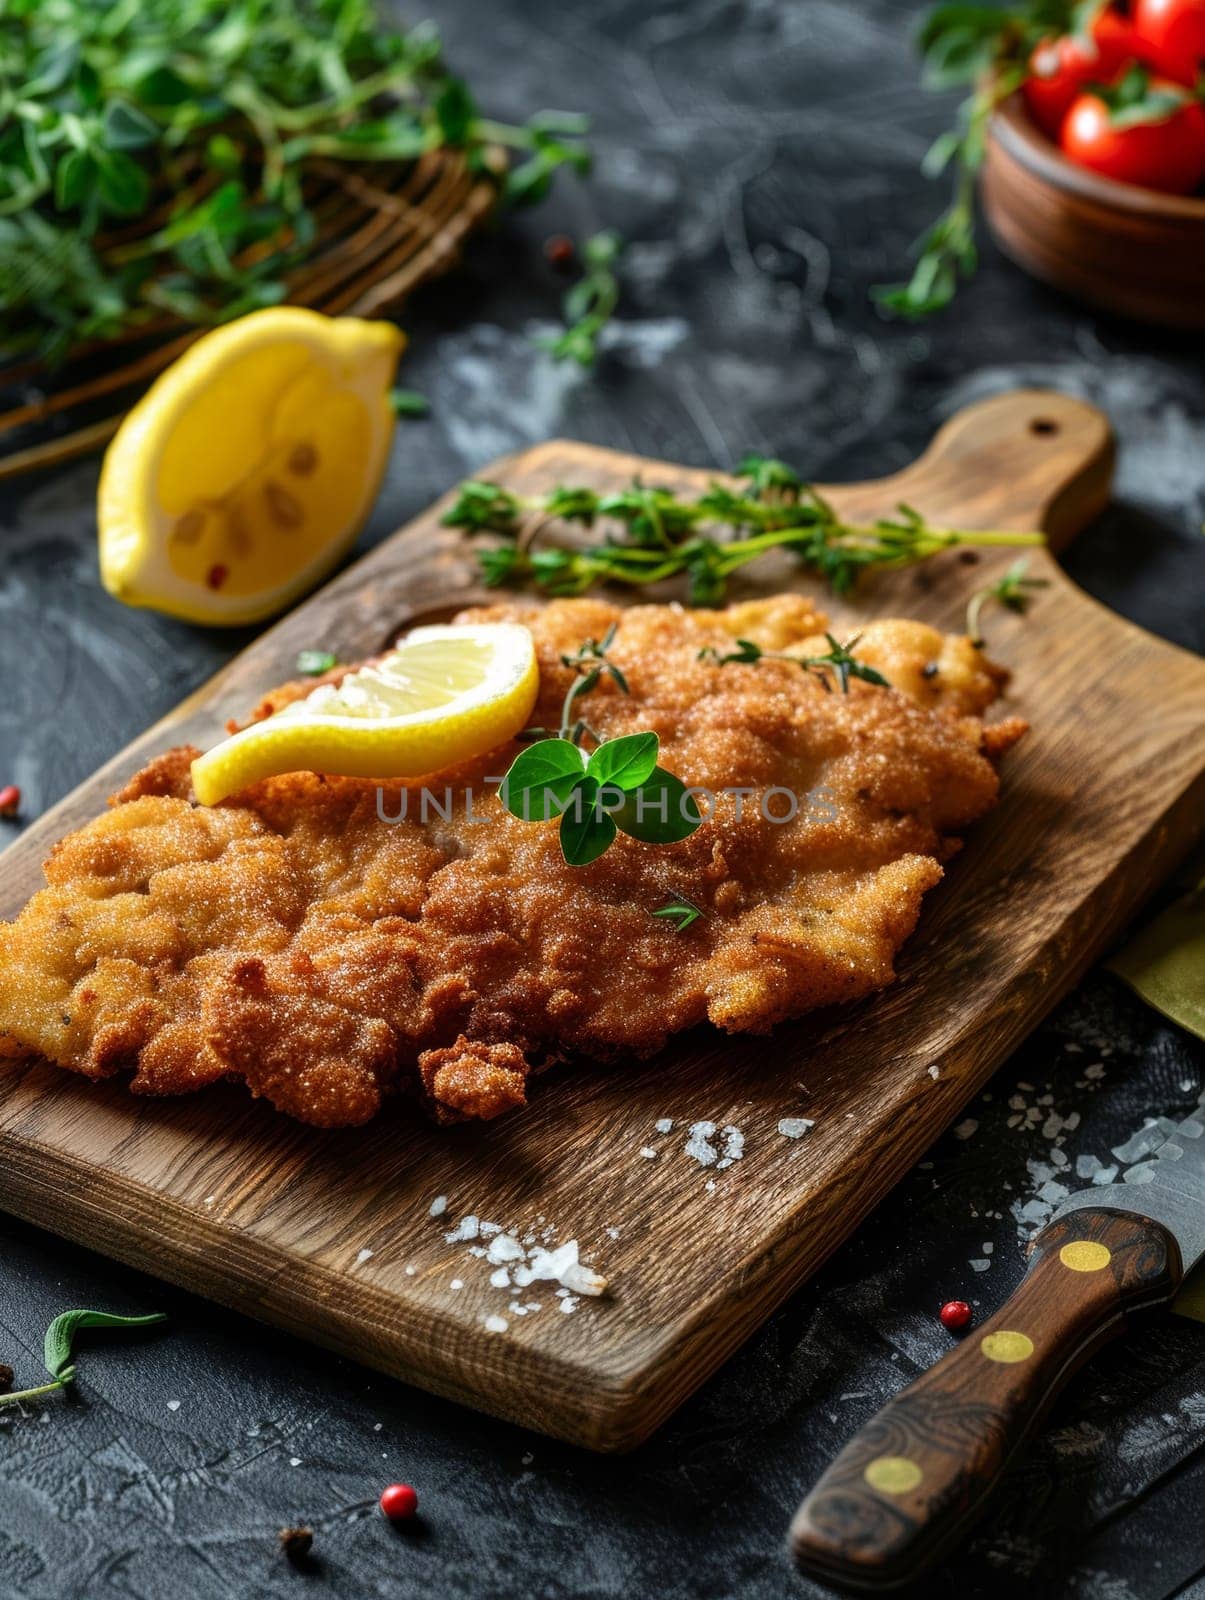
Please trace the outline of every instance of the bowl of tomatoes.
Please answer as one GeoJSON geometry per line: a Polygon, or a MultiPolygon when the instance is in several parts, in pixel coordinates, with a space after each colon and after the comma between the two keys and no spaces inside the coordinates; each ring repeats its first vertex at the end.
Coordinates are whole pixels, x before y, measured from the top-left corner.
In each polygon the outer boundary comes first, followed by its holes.
{"type": "Polygon", "coordinates": [[[984,124],[981,190],[988,225],[1004,252],[1036,276],[1099,307],[1162,325],[1205,329],[1205,0],[1133,0],[1127,10],[1116,4],[1082,5],[1069,14],[1069,31],[1022,41],[1026,53],[1010,65],[997,65],[991,111],[984,124]]]}

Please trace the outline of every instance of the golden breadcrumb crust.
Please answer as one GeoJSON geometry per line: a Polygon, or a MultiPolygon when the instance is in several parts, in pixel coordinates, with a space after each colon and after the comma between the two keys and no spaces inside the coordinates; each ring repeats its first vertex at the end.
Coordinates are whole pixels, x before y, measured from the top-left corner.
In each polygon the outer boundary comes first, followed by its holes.
{"type": "MultiPolygon", "coordinates": [[[[504,811],[492,786],[520,748],[513,744],[425,786],[440,805],[453,789],[451,815],[421,815],[418,788],[301,773],[263,781],[213,809],[191,801],[188,747],[160,755],[114,798],[110,811],[57,844],[45,865],[47,885],[0,934],[0,1056],[38,1055],[95,1078],[129,1070],[134,1093],[175,1094],[236,1077],[286,1113],[323,1127],[365,1122],[394,1089],[417,1091],[441,1120],[490,1117],[524,1101],[528,1070],[575,1051],[597,1056],[656,1051],[672,1032],[708,1021],[725,1030],[759,1032],[816,1007],[858,999],[892,980],[894,958],[964,828],[994,806],[999,786],[994,762],[1025,730],[1015,717],[988,730],[980,720],[1005,677],[967,642],[912,621],[879,621],[864,628],[856,653],[891,680],[890,690],[853,680],[846,696],[785,661],[715,666],[698,653],[746,637],[768,649],[822,653],[824,618],[803,598],[788,595],[711,612],[572,599],[538,607],[506,603],[466,614],[464,621],[518,619],[532,628],[542,675],[534,723],[555,729],[571,674],[559,658],[617,625],[610,656],[627,676],[629,696],[606,679],[582,706],[600,736],[656,730],[664,767],[719,796],[712,816],[682,843],[650,846],[623,836],[593,865],[573,869],[562,861],[555,824],[525,824],[504,811]],[[705,912],[682,934],[653,911],[683,894],[705,912]],[[766,820],[759,801],[772,788],[802,797],[793,821],[766,820]]],[[[273,691],[256,716],[310,691],[313,680],[273,691]]]]}

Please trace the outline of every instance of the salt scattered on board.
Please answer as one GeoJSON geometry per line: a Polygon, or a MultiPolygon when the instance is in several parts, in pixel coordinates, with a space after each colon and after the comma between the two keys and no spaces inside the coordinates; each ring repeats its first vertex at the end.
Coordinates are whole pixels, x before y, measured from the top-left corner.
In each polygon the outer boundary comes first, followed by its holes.
{"type": "Polygon", "coordinates": [[[812,1129],[815,1125],[814,1120],[798,1117],[782,1118],[777,1125],[777,1132],[784,1137],[793,1140],[800,1138],[812,1129]]]}

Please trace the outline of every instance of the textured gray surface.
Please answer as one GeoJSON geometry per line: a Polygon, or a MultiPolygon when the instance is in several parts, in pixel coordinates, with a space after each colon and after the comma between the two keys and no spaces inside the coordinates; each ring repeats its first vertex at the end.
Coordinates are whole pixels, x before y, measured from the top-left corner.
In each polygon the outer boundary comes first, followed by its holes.
{"type": "MultiPolygon", "coordinates": [[[[893,274],[936,201],[915,165],[948,108],[919,94],[905,36],[915,8],[904,4],[689,0],[673,5],[444,0],[439,13],[452,51],[493,112],[517,115],[545,103],[592,112],[597,174],[478,242],[467,267],[413,304],[404,380],[431,397],[431,420],[403,425],[368,538],[382,535],[493,454],[560,433],[695,463],[728,465],[746,448],[773,450],[822,479],[881,474],[909,460],[946,414],[978,395],[1033,381],[1084,394],[1110,410],[1124,441],[1116,503],[1067,558],[1075,578],[1122,612],[1196,649],[1205,644],[1205,426],[1200,343],[1100,321],[1023,278],[988,249],[980,280],[949,317],[919,329],[882,323],[867,307],[866,286],[893,274]],[[550,366],[528,336],[553,316],[561,285],[539,253],[546,232],[582,234],[606,223],[630,238],[625,301],[597,378],[550,366]]],[[[11,1222],[0,1221],[0,1357],[34,1382],[44,1324],[68,1304],[169,1310],[170,1332],[88,1349],[75,1395],[20,1414],[0,1407],[0,1596],[23,1600],[318,1594],[514,1600],[663,1595],[703,1600],[821,1594],[788,1572],[780,1541],[796,1499],[855,1425],[947,1345],[934,1308],[955,1294],[993,1306],[1023,1271],[1021,1234],[1044,1213],[1033,1197],[1049,1182],[1078,1186],[1077,1156],[1109,1164],[1146,1115],[1183,1115],[1205,1087],[1205,1050],[1095,974],[994,1081],[968,1138],[947,1137],[849,1246],[646,1448],[622,1462],[592,1459],[423,1396],[11,1222]],[[379,1487],[398,1477],[418,1485],[426,1520],[413,1536],[398,1536],[372,1510],[379,1487]],[[276,1528],[299,1518],[318,1529],[314,1570],[296,1574],[276,1552],[276,1528]]],[[[1205,1327],[1164,1317],[1081,1375],[975,1544],[930,1583],[933,1595],[1136,1600],[1205,1596],[1205,1327]]],[[[97,588],[94,553],[94,462],[3,492],[0,508],[0,618],[7,671],[0,706],[0,782],[19,782],[35,815],[202,679],[244,640],[121,609],[97,588]]]]}

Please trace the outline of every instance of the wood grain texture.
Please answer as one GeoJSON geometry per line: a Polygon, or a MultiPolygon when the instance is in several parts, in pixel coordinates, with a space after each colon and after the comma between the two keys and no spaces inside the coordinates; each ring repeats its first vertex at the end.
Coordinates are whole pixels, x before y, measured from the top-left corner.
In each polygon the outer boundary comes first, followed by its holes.
{"type": "MultiPolygon", "coordinates": [[[[492,1125],[438,1132],[401,1106],[366,1128],[325,1134],[288,1122],[231,1086],[183,1101],[133,1100],[117,1082],[94,1086],[39,1063],[6,1074],[0,1124],[4,1206],[34,1221],[430,1389],[596,1449],[631,1448],[661,1422],[858,1223],[1089,963],[1189,844],[1199,823],[1205,763],[1205,664],[1121,621],[1081,594],[1040,551],[1032,568],[1051,578],[1028,619],[994,612],[987,628],[994,656],[1016,669],[1010,701],[1035,727],[1008,766],[1002,806],[974,830],[900,960],[898,983],[872,1003],[816,1016],[759,1041],[692,1032],[654,1060],[620,1068],[578,1063],[541,1081],[527,1110],[492,1125]],[[525,1230],[543,1216],[612,1282],[613,1294],[566,1317],[546,1308],[493,1335],[482,1320],[506,1301],[427,1210],[443,1193],[451,1219],[468,1212],[525,1230]],[[708,1173],[681,1152],[685,1126],[702,1118],[744,1130],[746,1156],[726,1172],[708,1173]],[[639,1156],[661,1116],[676,1124],[656,1161],[639,1156]],[[814,1131],[794,1142],[776,1134],[779,1118],[814,1117],[814,1131]]],[[[105,797],[153,753],[183,740],[210,743],[226,719],[290,673],[299,647],[328,647],[345,659],[377,650],[414,617],[435,618],[480,595],[472,551],[438,521],[442,503],[341,575],[33,827],[2,859],[0,914],[11,915],[40,882],[40,861],[54,838],[99,811],[105,797]]],[[[982,403],[952,420],[922,461],[886,480],[831,490],[843,511],[870,516],[906,497],[936,521],[1015,528],[1044,524],[1066,541],[1106,500],[1113,444],[1105,418],[1089,406],[1052,393],[1018,393],[982,403]]],[[[840,628],[875,614],[905,614],[958,628],[968,593],[1008,564],[1003,551],[968,567],[955,554],[870,584],[855,604],[832,608],[840,628]]],[[[574,479],[617,487],[632,474],[697,489],[708,475],[557,440],[495,465],[489,473],[524,493],[574,479]]],[[[768,559],[734,596],[800,584],[789,563],[768,559]]]]}
{"type": "Polygon", "coordinates": [[[1035,276],[1093,305],[1147,322],[1187,329],[1205,329],[1205,198],[1168,195],[1111,179],[1073,164],[1032,121],[1019,93],[1001,106],[990,122],[982,184],[985,214],[993,235],[1006,254],[1035,276]]]}
{"type": "Polygon", "coordinates": [[[812,1575],[847,1588],[877,1592],[909,1585],[940,1558],[980,1514],[1014,1456],[1073,1373],[1105,1342],[1120,1333],[1134,1313],[1170,1302],[1182,1279],[1179,1255],[1172,1237],[1155,1221],[1103,1208],[1079,1210],[1047,1226],[1038,1234],[1028,1275],[1002,1308],[875,1415],[847,1444],[797,1512],[790,1534],[795,1561],[812,1575]]]}

